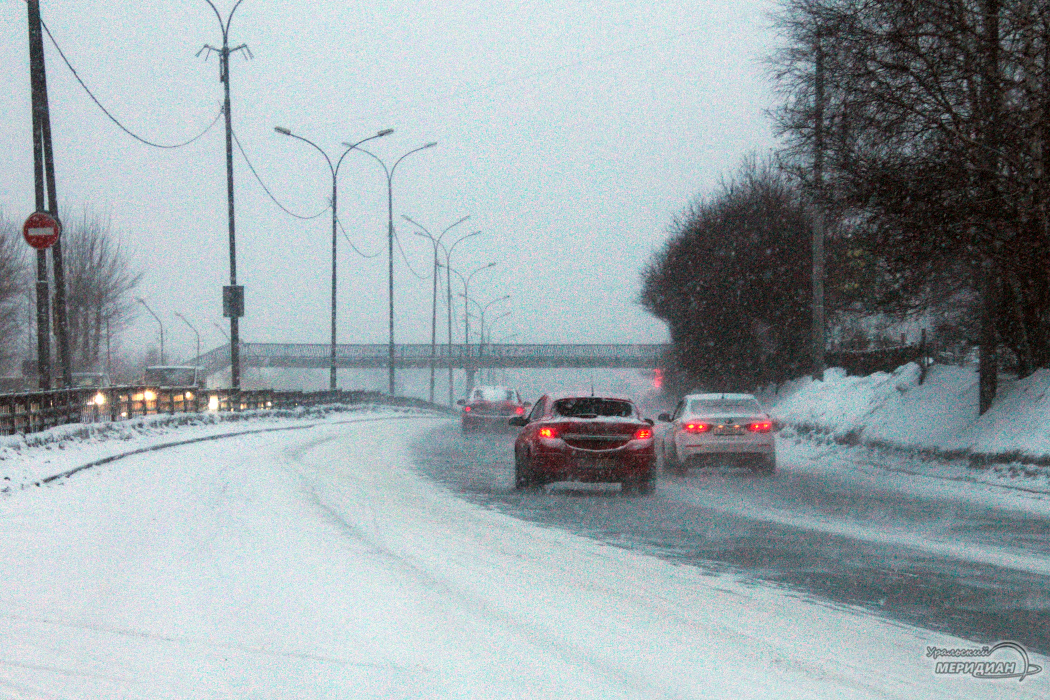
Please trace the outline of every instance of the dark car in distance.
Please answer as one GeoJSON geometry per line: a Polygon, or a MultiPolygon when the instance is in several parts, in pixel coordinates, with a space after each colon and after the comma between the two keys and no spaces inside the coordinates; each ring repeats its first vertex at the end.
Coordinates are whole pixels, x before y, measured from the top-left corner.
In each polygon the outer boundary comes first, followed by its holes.
{"type": "Polygon", "coordinates": [[[533,488],[556,482],[619,482],[624,492],[651,493],[655,487],[655,456],[652,420],[642,418],[633,402],[628,398],[547,394],[538,400],[529,415],[510,419],[510,425],[522,427],[515,443],[515,488],[521,489],[533,488]]]}
{"type": "Polygon", "coordinates": [[[463,433],[482,431],[506,431],[508,427],[508,418],[524,415],[531,404],[523,402],[520,395],[516,390],[503,386],[482,385],[473,388],[466,399],[460,399],[457,404],[462,407],[461,424],[463,433]]]}

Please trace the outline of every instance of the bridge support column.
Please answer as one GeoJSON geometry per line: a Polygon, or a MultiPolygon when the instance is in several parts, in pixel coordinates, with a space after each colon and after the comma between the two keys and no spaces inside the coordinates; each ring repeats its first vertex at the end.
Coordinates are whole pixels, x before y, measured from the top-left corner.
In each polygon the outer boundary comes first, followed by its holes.
{"type": "Polygon", "coordinates": [[[466,394],[470,395],[469,394],[475,385],[477,372],[477,368],[467,367],[469,368],[465,368],[466,382],[466,394]]]}

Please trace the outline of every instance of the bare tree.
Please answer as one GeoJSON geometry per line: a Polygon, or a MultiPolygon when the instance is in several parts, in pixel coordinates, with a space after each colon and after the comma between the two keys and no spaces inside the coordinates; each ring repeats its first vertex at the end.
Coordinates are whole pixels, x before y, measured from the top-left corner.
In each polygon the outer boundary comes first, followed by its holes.
{"type": "Polygon", "coordinates": [[[994,394],[994,351],[1000,341],[1015,352],[1022,374],[1050,364],[1050,221],[1047,217],[1046,141],[1050,133],[1050,8],[1044,0],[787,0],[778,22],[786,43],[772,61],[773,73],[784,100],[775,117],[789,145],[785,158],[802,170],[815,133],[812,62],[817,40],[825,58],[826,164],[832,195],[843,210],[851,210],[868,242],[866,249],[878,252],[887,284],[882,307],[904,313],[924,309],[965,292],[981,292],[984,302],[982,409],[994,394]]]}
{"type": "Polygon", "coordinates": [[[78,369],[98,368],[102,362],[108,334],[117,334],[126,328],[134,316],[130,293],[139,283],[143,273],[134,269],[124,252],[108,218],[85,209],[77,219],[66,217],[63,235],[63,247],[67,293],[67,309],[70,349],[74,367],[78,369]]]}
{"type": "Polygon", "coordinates": [[[14,361],[20,354],[20,307],[26,288],[26,279],[23,273],[28,249],[17,226],[0,212],[0,369],[9,369],[14,361]]]}

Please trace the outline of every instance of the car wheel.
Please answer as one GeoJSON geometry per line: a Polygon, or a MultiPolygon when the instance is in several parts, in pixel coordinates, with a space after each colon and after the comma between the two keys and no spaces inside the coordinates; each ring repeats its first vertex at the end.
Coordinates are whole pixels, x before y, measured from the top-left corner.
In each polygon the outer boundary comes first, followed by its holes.
{"type": "Polygon", "coordinates": [[[531,489],[536,485],[534,476],[528,458],[516,449],[515,454],[515,489],[520,490],[531,489]]]}
{"type": "Polygon", "coordinates": [[[664,463],[663,467],[665,471],[680,476],[685,474],[687,470],[686,466],[680,460],[674,447],[672,441],[672,446],[670,450],[665,449],[664,456],[664,463]]]}
{"type": "Polygon", "coordinates": [[[760,458],[758,464],[753,469],[754,473],[767,474],[774,474],[776,470],[776,458],[774,454],[760,458]]]}

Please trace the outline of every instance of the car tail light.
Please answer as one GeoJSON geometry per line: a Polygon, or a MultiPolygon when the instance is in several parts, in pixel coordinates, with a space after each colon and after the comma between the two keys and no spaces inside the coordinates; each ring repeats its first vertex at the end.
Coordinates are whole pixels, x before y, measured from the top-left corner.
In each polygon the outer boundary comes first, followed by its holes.
{"type": "Polygon", "coordinates": [[[688,433],[704,433],[710,431],[712,426],[710,424],[701,422],[688,422],[683,427],[684,431],[688,433]]]}
{"type": "Polygon", "coordinates": [[[750,432],[763,433],[770,433],[773,427],[771,421],[759,421],[757,422],[753,422],[748,425],[748,429],[750,432]]]}
{"type": "Polygon", "coordinates": [[[557,430],[553,427],[548,426],[540,428],[540,429],[538,434],[540,438],[557,438],[557,430]]]}
{"type": "Polygon", "coordinates": [[[524,415],[525,413],[525,409],[523,406],[519,406],[515,408],[515,411],[516,415],[524,415]]]}
{"type": "Polygon", "coordinates": [[[637,440],[647,440],[652,439],[653,435],[652,429],[648,428],[639,428],[635,433],[632,439],[637,440]]]}
{"type": "Polygon", "coordinates": [[[471,412],[472,408],[471,406],[464,406],[464,412],[471,412]]]}

